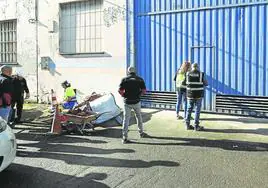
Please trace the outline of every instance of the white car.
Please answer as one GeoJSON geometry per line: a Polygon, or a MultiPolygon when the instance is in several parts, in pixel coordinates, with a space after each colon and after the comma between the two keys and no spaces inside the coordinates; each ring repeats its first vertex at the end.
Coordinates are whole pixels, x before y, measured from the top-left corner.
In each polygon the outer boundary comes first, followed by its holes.
{"type": "Polygon", "coordinates": [[[16,154],[16,147],[17,149],[16,139],[14,134],[12,130],[7,124],[5,120],[3,120],[0,116],[0,172],[4,170],[6,168],[12,163],[15,158],[16,154]]]}

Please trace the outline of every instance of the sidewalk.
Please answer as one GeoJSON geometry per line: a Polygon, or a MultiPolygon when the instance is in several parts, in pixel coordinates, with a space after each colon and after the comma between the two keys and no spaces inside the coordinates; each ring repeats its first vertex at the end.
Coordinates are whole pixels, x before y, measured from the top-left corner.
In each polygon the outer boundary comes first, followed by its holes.
{"type": "MultiPolygon", "coordinates": [[[[149,134],[161,136],[161,135],[170,136],[180,137],[185,138],[203,138],[213,140],[232,140],[253,142],[257,142],[268,143],[268,119],[246,117],[240,116],[233,116],[214,114],[201,113],[200,120],[200,124],[205,127],[205,130],[201,132],[196,132],[191,130],[185,131],[184,124],[183,120],[177,120],[174,111],[166,111],[154,109],[143,109],[144,114],[145,128],[149,134]]],[[[193,119],[190,123],[193,124],[193,119]]]]}

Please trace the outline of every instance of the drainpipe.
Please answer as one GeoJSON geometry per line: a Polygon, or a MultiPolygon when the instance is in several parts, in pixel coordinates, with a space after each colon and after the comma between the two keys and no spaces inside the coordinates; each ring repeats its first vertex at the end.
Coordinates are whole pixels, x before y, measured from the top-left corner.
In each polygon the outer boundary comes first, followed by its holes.
{"type": "Polygon", "coordinates": [[[135,17],[136,11],[135,11],[136,9],[134,0],[127,0],[127,29],[128,51],[128,66],[131,66],[137,68],[136,60],[135,55],[136,57],[136,50],[135,43],[136,31],[137,27],[135,27],[136,25],[136,21],[135,17]]]}
{"type": "Polygon", "coordinates": [[[133,49],[132,62],[132,66],[135,67],[136,71],[137,71],[136,53],[136,33],[137,27],[136,23],[137,21],[135,17],[137,13],[137,9],[135,8],[137,8],[135,2],[135,0],[131,0],[130,8],[131,18],[131,22],[130,29],[131,29],[130,31],[132,35],[131,38],[131,48],[133,49]]]}
{"type": "Polygon", "coordinates": [[[130,49],[129,40],[129,2],[130,1],[126,0],[126,67],[129,67],[130,60],[129,56],[130,58],[130,51],[129,47],[130,49]]]}
{"type": "Polygon", "coordinates": [[[36,88],[37,96],[36,100],[37,98],[37,104],[39,101],[39,74],[38,67],[39,69],[38,60],[39,60],[38,57],[39,52],[38,41],[38,30],[39,20],[38,16],[39,0],[35,0],[35,22],[36,38],[36,83],[37,81],[36,88]]]}

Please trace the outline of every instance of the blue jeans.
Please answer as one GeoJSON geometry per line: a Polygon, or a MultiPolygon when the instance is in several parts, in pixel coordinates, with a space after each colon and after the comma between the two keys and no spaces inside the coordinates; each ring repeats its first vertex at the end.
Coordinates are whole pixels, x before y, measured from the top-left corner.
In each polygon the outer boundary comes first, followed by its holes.
{"type": "Polygon", "coordinates": [[[74,106],[78,104],[77,101],[68,101],[70,102],[66,102],[62,104],[63,108],[66,109],[70,109],[70,110],[74,108],[74,106]]]}
{"type": "Polygon", "coordinates": [[[187,102],[186,96],[186,92],[182,91],[177,91],[177,97],[176,110],[176,114],[178,114],[180,110],[180,105],[181,107],[182,100],[184,100],[184,118],[183,116],[184,120],[186,118],[187,102]]]}
{"type": "Polygon", "coordinates": [[[4,119],[7,123],[8,122],[11,109],[11,108],[12,107],[8,106],[4,108],[2,106],[0,109],[0,118],[1,116],[3,120],[4,119]]]}
{"type": "Polygon", "coordinates": [[[187,103],[188,104],[186,117],[185,121],[187,127],[188,126],[190,125],[190,121],[192,110],[193,112],[194,107],[196,107],[195,112],[194,123],[195,127],[199,126],[199,122],[200,114],[202,103],[202,98],[198,99],[189,99],[188,98],[187,103]]]}

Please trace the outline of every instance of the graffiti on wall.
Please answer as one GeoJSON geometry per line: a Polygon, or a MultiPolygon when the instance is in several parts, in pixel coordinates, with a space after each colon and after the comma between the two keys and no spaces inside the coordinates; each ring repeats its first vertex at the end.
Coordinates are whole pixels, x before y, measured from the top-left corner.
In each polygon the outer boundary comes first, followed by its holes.
{"type": "Polygon", "coordinates": [[[125,5],[121,7],[113,6],[105,8],[103,12],[103,17],[104,25],[107,27],[109,27],[117,23],[121,20],[122,21],[126,20],[126,7],[125,5]]]}

